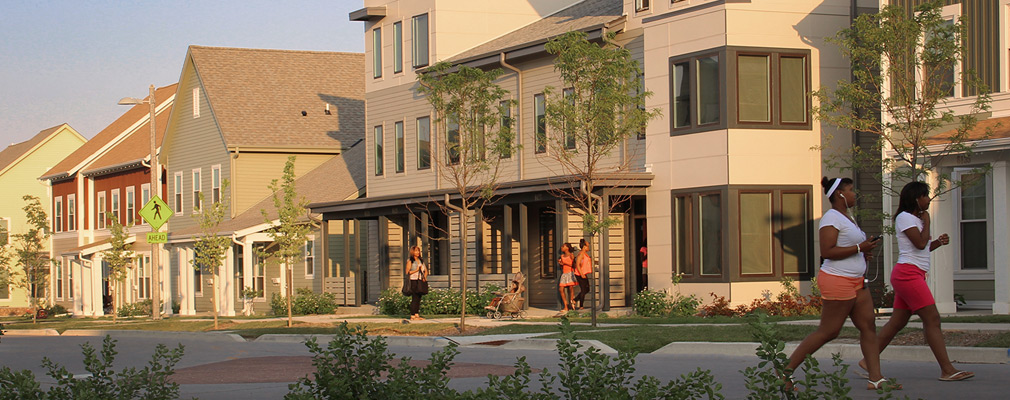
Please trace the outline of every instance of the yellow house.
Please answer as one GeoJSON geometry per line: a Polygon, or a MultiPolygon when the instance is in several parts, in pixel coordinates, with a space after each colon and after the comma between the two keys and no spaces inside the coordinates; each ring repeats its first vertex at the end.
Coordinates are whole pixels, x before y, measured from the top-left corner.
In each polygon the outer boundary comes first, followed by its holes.
{"type": "MultiPolygon", "coordinates": [[[[10,235],[22,232],[26,229],[26,219],[22,209],[25,203],[21,198],[25,195],[31,195],[39,198],[46,212],[52,219],[49,197],[49,187],[37,178],[84,143],[86,139],[69,125],[65,123],[41,131],[32,138],[24,142],[12,144],[0,153],[0,220],[0,245],[7,245],[10,239],[10,235]]],[[[4,308],[28,306],[27,293],[10,286],[0,286],[0,314],[4,313],[4,308]]]]}

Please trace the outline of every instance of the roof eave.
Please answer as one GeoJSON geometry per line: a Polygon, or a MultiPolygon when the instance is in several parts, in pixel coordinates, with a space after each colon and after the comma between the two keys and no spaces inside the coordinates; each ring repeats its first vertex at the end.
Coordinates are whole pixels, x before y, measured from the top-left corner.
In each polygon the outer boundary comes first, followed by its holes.
{"type": "MultiPolygon", "coordinates": [[[[458,60],[450,61],[454,64],[463,65],[474,68],[496,64],[500,62],[500,58],[499,54],[506,53],[506,59],[513,59],[545,55],[547,53],[544,47],[547,42],[555,36],[552,36],[521,44],[473,56],[458,60]]],[[[603,36],[604,28],[610,29],[614,26],[622,26],[616,30],[624,29],[622,24],[625,20],[625,17],[621,16],[610,22],[596,24],[579,30],[587,33],[589,41],[600,40],[603,36]]],[[[425,68],[419,71],[424,72],[425,68]]]]}
{"type": "Polygon", "coordinates": [[[137,159],[109,166],[80,172],[82,176],[89,177],[99,176],[131,169],[138,167],[147,167],[144,163],[148,157],[137,159]]]}
{"type": "Polygon", "coordinates": [[[386,16],[386,6],[378,6],[374,7],[365,7],[351,12],[347,15],[350,21],[362,21],[364,22],[378,20],[386,16]]]}

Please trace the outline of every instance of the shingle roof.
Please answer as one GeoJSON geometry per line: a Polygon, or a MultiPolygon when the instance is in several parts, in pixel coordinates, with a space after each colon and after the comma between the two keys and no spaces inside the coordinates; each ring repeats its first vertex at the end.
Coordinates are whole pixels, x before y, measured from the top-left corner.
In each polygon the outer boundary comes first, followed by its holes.
{"type": "MultiPolygon", "coordinates": [[[[317,167],[296,180],[296,189],[299,196],[304,196],[310,203],[339,201],[344,200],[358,193],[365,185],[365,147],[363,139],[348,149],[317,167]]],[[[271,195],[245,212],[232,219],[222,222],[218,228],[220,233],[229,233],[266,223],[261,211],[266,209],[273,220],[278,216],[271,195]]],[[[194,227],[171,232],[172,236],[183,237],[200,233],[200,227],[194,227]]]]}
{"type": "MultiPolygon", "coordinates": [[[[130,135],[111,149],[107,153],[88,165],[82,173],[85,173],[129,162],[142,160],[149,156],[150,150],[150,126],[149,122],[139,127],[135,132],[130,135]]],[[[163,140],[170,114],[172,105],[168,105],[165,109],[156,116],[156,125],[155,123],[156,137],[155,141],[159,148],[163,140]]]]}
{"type": "Polygon", "coordinates": [[[27,152],[43,141],[66,124],[64,123],[41,131],[29,140],[23,142],[11,144],[0,153],[0,172],[6,168],[27,152]]]}
{"type": "Polygon", "coordinates": [[[345,147],[364,137],[364,54],[356,53],[248,49],[190,46],[190,52],[210,105],[228,146],[271,147],[345,147]],[[331,115],[324,114],[325,104],[330,104],[331,115]]]}
{"type": "MultiPolygon", "coordinates": [[[[965,141],[974,141],[986,139],[993,139],[1010,138],[1010,117],[998,117],[979,121],[973,129],[968,132],[965,141]]],[[[956,130],[950,130],[931,137],[925,140],[927,145],[936,145],[950,143],[952,135],[956,134],[956,130]]]]}
{"type": "Polygon", "coordinates": [[[616,19],[623,15],[623,0],[585,0],[516,30],[508,33],[449,58],[448,62],[459,63],[490,54],[523,47],[544,42],[553,37],[570,31],[587,29],[603,25],[616,19]]]}
{"type": "MultiPolygon", "coordinates": [[[[75,173],[74,168],[84,167],[82,163],[120,135],[127,129],[139,121],[148,117],[150,110],[148,104],[140,104],[132,107],[113,122],[73,152],[44,174],[42,178],[53,178],[75,173]]],[[[178,84],[173,84],[156,89],[155,97],[159,107],[173,97],[177,89],[178,84]]],[[[160,121],[170,113],[163,111],[157,115],[156,124],[159,146],[166,124],[160,121]]],[[[139,135],[131,135],[142,137],[149,141],[149,127],[144,129],[149,125],[145,125],[136,131],[139,135]]],[[[149,143],[143,155],[137,158],[143,158],[149,151],[149,143]]]]}

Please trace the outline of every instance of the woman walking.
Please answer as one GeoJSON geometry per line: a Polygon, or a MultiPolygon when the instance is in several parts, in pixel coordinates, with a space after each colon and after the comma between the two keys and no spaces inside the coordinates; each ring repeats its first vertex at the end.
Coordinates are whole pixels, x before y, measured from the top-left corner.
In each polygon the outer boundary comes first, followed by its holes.
{"type": "Polygon", "coordinates": [[[592,271],[591,249],[588,243],[585,239],[580,239],[580,249],[575,262],[574,267],[576,279],[580,290],[579,294],[573,299],[573,308],[575,308],[574,303],[578,303],[578,310],[584,309],[584,301],[586,296],[590,291],[590,282],[592,271]]]}
{"type": "MultiPolygon", "coordinates": [[[[846,318],[850,318],[860,333],[860,345],[869,375],[867,389],[878,389],[889,386],[893,389],[901,389],[900,385],[894,384],[883,377],[880,370],[879,353],[875,328],[872,298],[864,284],[863,276],[866,269],[866,262],[872,251],[879,243],[880,238],[868,240],[865,234],[848,215],[848,209],[855,206],[857,198],[850,178],[837,178],[830,180],[824,176],[821,183],[832,207],[822,217],[819,228],[820,255],[824,260],[817,277],[823,300],[822,314],[818,329],[803,340],[790,357],[786,372],[791,373],[811,354],[838,336],[846,318]]],[[[791,376],[785,376],[786,386],[794,390],[791,376]]]]}
{"type": "Polygon", "coordinates": [[[428,271],[422,260],[420,246],[412,246],[409,251],[410,256],[408,260],[408,276],[410,288],[411,300],[410,306],[411,320],[423,320],[419,313],[421,297],[427,293],[427,284],[426,280],[428,271]]]}
{"type": "MultiPolygon", "coordinates": [[[[951,363],[945,345],[938,311],[925,279],[930,267],[930,252],[950,242],[947,234],[942,234],[935,240],[930,241],[930,215],[928,211],[930,200],[928,185],[922,182],[910,182],[904,186],[900,193],[899,205],[895,217],[895,226],[897,233],[899,256],[891,275],[891,284],[895,294],[892,315],[878,335],[879,349],[881,353],[899,331],[904,328],[913,313],[920,317],[925,338],[941,370],[940,381],[958,381],[975,377],[973,372],[957,370],[951,363]]],[[[865,369],[866,361],[860,361],[859,365],[865,369]]]]}
{"type": "Polygon", "coordinates": [[[559,291],[561,295],[564,306],[560,313],[562,315],[567,314],[570,305],[574,309],[573,299],[574,297],[574,287],[577,283],[573,269],[573,264],[574,260],[570,243],[563,243],[561,250],[562,254],[558,261],[562,268],[562,274],[559,283],[559,291]]]}

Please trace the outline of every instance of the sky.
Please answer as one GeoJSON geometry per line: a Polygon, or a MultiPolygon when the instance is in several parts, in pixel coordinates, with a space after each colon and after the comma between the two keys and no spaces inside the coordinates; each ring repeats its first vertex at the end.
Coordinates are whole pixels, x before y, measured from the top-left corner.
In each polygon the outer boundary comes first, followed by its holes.
{"type": "Polygon", "coordinates": [[[300,50],[364,52],[363,23],[348,21],[348,13],[362,7],[362,0],[214,0],[210,1],[146,0],[123,1],[101,0],[6,0],[0,8],[0,150],[10,144],[27,140],[43,130],[66,122],[89,140],[130,108],[116,104],[123,97],[146,97],[150,83],[160,87],[178,82],[189,45],[300,50]]]}

